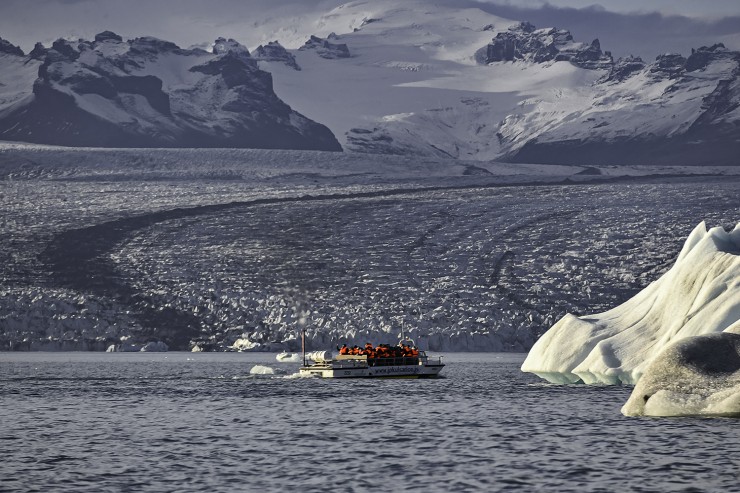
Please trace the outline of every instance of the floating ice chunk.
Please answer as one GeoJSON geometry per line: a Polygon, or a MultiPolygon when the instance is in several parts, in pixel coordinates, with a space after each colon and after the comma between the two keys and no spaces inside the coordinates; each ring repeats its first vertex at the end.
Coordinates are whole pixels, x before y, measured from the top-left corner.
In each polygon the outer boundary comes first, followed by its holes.
{"type": "Polygon", "coordinates": [[[276,355],[276,360],[282,362],[289,362],[291,363],[300,362],[302,358],[301,354],[297,353],[282,352],[276,355]]]}
{"type": "Polygon", "coordinates": [[[674,416],[697,415],[740,416],[740,322],[737,327],[728,332],[685,338],[671,345],[659,354],[650,364],[622,409],[622,413],[629,416],[674,416]]]}
{"type": "Polygon", "coordinates": [[[625,303],[607,312],[590,316],[578,317],[568,314],[559,321],[535,343],[522,366],[522,371],[531,372],[553,383],[636,383],[648,364],[664,347],[682,338],[724,331],[740,320],[740,222],[730,234],[718,227],[708,231],[702,221],[689,236],[673,267],[661,277],[625,303]]]}
{"type": "Polygon", "coordinates": [[[256,365],[250,369],[250,374],[257,375],[274,375],[276,371],[272,368],[267,366],[261,365],[256,365]]]}
{"type": "Polygon", "coordinates": [[[245,338],[240,338],[235,341],[231,347],[235,350],[240,351],[246,351],[254,349],[259,347],[259,343],[257,343],[245,338]]]}
{"type": "Polygon", "coordinates": [[[141,347],[140,352],[168,352],[168,347],[166,343],[159,341],[155,342],[150,342],[141,347]]]}

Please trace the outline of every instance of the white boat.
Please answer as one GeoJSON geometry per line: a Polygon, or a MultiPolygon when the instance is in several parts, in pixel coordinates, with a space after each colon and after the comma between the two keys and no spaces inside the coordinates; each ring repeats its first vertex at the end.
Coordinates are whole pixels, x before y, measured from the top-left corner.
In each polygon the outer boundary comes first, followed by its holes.
{"type": "Polygon", "coordinates": [[[311,364],[305,364],[300,369],[300,375],[314,375],[324,378],[437,378],[445,365],[441,362],[441,357],[430,358],[424,351],[418,351],[418,357],[391,357],[387,358],[377,357],[370,358],[366,355],[340,355],[327,359],[316,360],[311,364]]]}

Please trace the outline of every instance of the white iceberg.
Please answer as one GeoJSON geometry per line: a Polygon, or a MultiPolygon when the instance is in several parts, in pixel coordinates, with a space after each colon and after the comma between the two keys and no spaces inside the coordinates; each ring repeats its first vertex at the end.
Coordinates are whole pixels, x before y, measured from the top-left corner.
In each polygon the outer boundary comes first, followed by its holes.
{"type": "Polygon", "coordinates": [[[740,416],[740,323],[737,328],[727,332],[686,338],[671,345],[659,354],[646,369],[644,374],[634,389],[629,399],[622,409],[622,413],[629,416],[685,416],[689,415],[710,416],[740,416]]]}
{"type": "Polygon", "coordinates": [[[168,352],[168,347],[166,343],[159,341],[146,343],[140,350],[142,352],[168,352]]]}
{"type": "Polygon", "coordinates": [[[250,370],[250,374],[255,375],[273,375],[276,373],[274,369],[268,366],[260,365],[254,365],[250,370]]]}
{"type": "Polygon", "coordinates": [[[703,221],[689,235],[673,267],[661,277],[625,303],[604,313],[581,317],[568,314],[559,321],[534,344],[521,368],[554,383],[577,383],[636,384],[647,366],[663,348],[682,338],[725,331],[740,321],[740,223],[729,233],[719,226],[708,231],[703,221]]]}
{"type": "Polygon", "coordinates": [[[288,363],[292,363],[301,362],[302,358],[301,354],[299,353],[281,352],[276,355],[276,360],[281,362],[288,363]]]}
{"type": "Polygon", "coordinates": [[[239,338],[232,344],[231,348],[237,351],[247,351],[252,350],[259,347],[261,345],[246,338],[239,338]]]}

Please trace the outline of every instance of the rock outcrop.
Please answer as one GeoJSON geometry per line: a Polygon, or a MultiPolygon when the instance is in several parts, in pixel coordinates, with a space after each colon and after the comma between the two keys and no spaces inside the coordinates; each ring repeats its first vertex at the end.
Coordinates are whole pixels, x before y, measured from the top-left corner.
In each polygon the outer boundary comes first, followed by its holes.
{"type": "Polygon", "coordinates": [[[639,57],[629,56],[620,58],[613,64],[608,75],[602,79],[602,83],[615,82],[622,82],[645,69],[646,63],[639,57]]]}
{"type": "MultiPolygon", "coordinates": [[[[351,56],[347,45],[342,43],[333,43],[328,40],[312,35],[309,39],[303,46],[298,49],[302,51],[309,50],[315,51],[320,57],[327,59],[347,58],[351,56]]],[[[336,36],[329,35],[329,39],[336,38],[336,36]]]]}
{"type": "Polygon", "coordinates": [[[5,53],[18,56],[24,56],[23,50],[19,47],[0,37],[0,54],[5,53]]]}
{"type": "Polygon", "coordinates": [[[286,50],[278,41],[272,41],[265,45],[259,45],[253,55],[256,60],[270,62],[280,62],[295,70],[300,71],[301,67],[297,63],[294,55],[286,50]]]}
{"type": "Polygon", "coordinates": [[[505,32],[498,33],[488,45],[480,49],[476,54],[476,59],[481,65],[496,62],[521,60],[541,63],[557,61],[568,61],[579,67],[589,69],[609,69],[612,64],[612,58],[610,52],[601,52],[600,41],[596,39],[590,44],[576,43],[568,30],[554,28],[538,29],[530,23],[523,22],[505,32]]]}

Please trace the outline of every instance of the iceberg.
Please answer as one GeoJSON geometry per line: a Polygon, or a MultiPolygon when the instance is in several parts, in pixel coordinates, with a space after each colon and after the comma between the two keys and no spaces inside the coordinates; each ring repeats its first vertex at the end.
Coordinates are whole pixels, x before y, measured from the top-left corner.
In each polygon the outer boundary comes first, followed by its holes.
{"type": "Polygon", "coordinates": [[[622,413],[628,416],[733,416],[740,417],[740,322],[735,329],[726,332],[686,338],[676,342],[665,349],[651,362],[622,409],[622,413]]]}
{"type": "Polygon", "coordinates": [[[154,342],[150,342],[141,347],[140,352],[167,352],[169,348],[166,343],[159,341],[154,342]]]}
{"type": "Polygon", "coordinates": [[[740,223],[729,233],[719,226],[708,231],[703,221],[689,235],[675,263],[668,272],[621,305],[604,313],[580,317],[567,314],[552,327],[535,343],[521,367],[522,371],[533,373],[553,383],[576,383],[635,384],[653,359],[668,345],[683,338],[721,332],[738,325],[740,318],[740,223]]]}
{"type": "Polygon", "coordinates": [[[272,368],[268,366],[260,365],[254,365],[250,370],[250,374],[253,375],[273,375],[277,372],[272,368]]]}
{"type": "Polygon", "coordinates": [[[284,351],[276,355],[276,360],[282,362],[292,362],[290,363],[301,362],[302,355],[298,353],[292,353],[284,351]]]}

